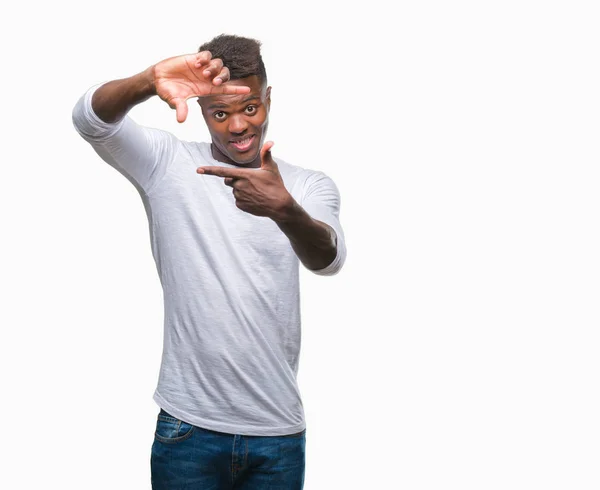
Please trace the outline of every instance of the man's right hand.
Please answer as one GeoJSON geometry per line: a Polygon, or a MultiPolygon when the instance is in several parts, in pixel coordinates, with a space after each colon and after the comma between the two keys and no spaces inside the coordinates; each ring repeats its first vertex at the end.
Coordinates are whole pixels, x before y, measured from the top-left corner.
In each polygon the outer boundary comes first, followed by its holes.
{"type": "Polygon", "coordinates": [[[162,61],[153,66],[151,70],[155,90],[157,95],[173,109],[175,109],[178,122],[183,123],[188,115],[187,99],[194,97],[219,94],[242,94],[250,92],[250,87],[226,84],[230,77],[229,69],[224,66],[221,59],[213,59],[210,51],[203,51],[198,53],[174,57],[162,61]]]}

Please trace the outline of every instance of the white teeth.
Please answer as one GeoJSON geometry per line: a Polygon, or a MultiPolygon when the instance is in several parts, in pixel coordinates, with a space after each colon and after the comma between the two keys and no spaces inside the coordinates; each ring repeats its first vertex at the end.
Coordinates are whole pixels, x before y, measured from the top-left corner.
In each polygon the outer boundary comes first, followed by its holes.
{"type": "Polygon", "coordinates": [[[250,137],[240,141],[234,142],[234,144],[240,146],[244,146],[248,144],[251,139],[251,137],[250,137]]]}

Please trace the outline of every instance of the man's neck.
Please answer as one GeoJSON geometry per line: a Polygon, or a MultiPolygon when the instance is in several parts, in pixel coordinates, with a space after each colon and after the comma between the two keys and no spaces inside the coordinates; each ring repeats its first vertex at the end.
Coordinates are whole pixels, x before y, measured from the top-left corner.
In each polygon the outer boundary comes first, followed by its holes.
{"type": "Polygon", "coordinates": [[[255,160],[248,164],[240,164],[234,161],[219,151],[217,147],[211,142],[211,152],[214,159],[221,162],[231,164],[241,168],[261,168],[260,152],[257,156],[255,160]]]}

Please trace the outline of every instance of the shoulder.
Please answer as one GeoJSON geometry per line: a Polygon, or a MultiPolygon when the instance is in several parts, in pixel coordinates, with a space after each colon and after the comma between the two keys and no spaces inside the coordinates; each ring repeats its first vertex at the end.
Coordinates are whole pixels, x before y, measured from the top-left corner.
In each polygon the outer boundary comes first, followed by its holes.
{"type": "Polygon", "coordinates": [[[293,189],[294,194],[301,206],[309,201],[329,202],[335,206],[339,206],[341,198],[339,190],[335,182],[328,174],[323,171],[297,165],[292,165],[285,160],[274,155],[273,158],[277,163],[281,174],[288,189],[293,189]]]}
{"type": "Polygon", "coordinates": [[[298,165],[294,165],[279,157],[273,157],[276,162],[283,177],[293,181],[304,188],[310,187],[316,185],[335,185],[332,180],[325,172],[305,167],[298,165]]]}
{"type": "Polygon", "coordinates": [[[303,187],[304,195],[321,194],[331,194],[339,196],[339,190],[333,179],[329,175],[322,171],[310,169],[305,169],[303,175],[303,187]]]}
{"type": "Polygon", "coordinates": [[[273,155],[273,158],[276,162],[280,172],[284,178],[288,178],[296,181],[301,174],[306,170],[302,167],[297,165],[292,164],[280,157],[273,155]]]}
{"type": "Polygon", "coordinates": [[[215,164],[210,147],[210,143],[202,141],[197,141],[179,140],[180,147],[187,156],[189,158],[199,165],[211,166],[215,164]]]}

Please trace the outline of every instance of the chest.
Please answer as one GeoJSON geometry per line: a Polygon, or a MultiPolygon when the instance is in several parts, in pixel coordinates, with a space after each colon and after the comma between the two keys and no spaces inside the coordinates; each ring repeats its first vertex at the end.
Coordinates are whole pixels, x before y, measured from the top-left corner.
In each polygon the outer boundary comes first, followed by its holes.
{"type": "MultiPolygon", "coordinates": [[[[285,267],[295,255],[288,238],[271,218],[253,215],[238,208],[232,188],[224,184],[223,177],[200,175],[187,171],[170,172],[159,192],[154,193],[155,220],[160,222],[163,232],[171,236],[171,244],[176,235],[184,234],[195,242],[197,247],[232,252],[258,271],[266,269],[276,270],[280,267],[285,267]]],[[[293,185],[285,184],[294,199],[300,199],[294,193],[293,185]]]]}

